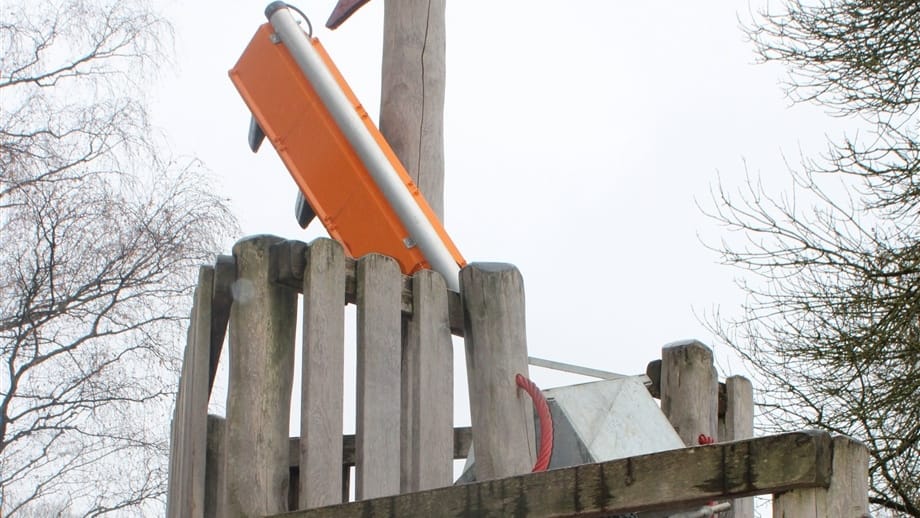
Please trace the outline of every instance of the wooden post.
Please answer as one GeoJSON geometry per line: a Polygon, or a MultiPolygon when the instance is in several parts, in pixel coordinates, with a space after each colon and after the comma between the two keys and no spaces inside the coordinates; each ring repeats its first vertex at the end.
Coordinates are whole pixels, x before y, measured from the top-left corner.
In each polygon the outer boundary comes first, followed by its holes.
{"type": "MultiPolygon", "coordinates": [[[[719,422],[719,437],[721,442],[744,440],[753,437],[753,389],[750,380],[741,376],[732,376],[725,379],[726,393],[726,403],[725,416],[719,422]]],[[[734,499],[730,512],[725,513],[725,518],[754,518],[753,498],[734,499]]]]}
{"type": "Polygon", "coordinates": [[[413,314],[409,321],[403,352],[402,453],[401,492],[410,492],[448,486],[453,483],[453,351],[450,331],[446,285],[442,276],[430,270],[422,270],[412,276],[413,314]]]}
{"type": "Polygon", "coordinates": [[[214,269],[203,265],[199,270],[199,281],[195,292],[182,368],[175,412],[173,421],[167,513],[168,517],[180,517],[201,518],[204,512],[205,460],[207,441],[207,410],[209,395],[209,364],[211,340],[211,304],[214,281],[214,269]]]}
{"type": "MultiPolygon", "coordinates": [[[[357,261],[357,379],[356,464],[355,487],[357,500],[398,494],[400,489],[401,323],[401,298],[402,278],[398,265],[393,259],[377,254],[370,254],[357,261]]],[[[335,476],[337,470],[327,476],[335,476]]]]}
{"type": "Polygon", "coordinates": [[[303,343],[299,493],[298,508],[305,509],[333,504],[342,502],[342,478],[338,476],[342,468],[342,437],[344,356],[345,257],[341,244],[329,239],[317,239],[306,249],[306,264],[303,274],[303,343]]]}
{"type": "Polygon", "coordinates": [[[281,239],[270,236],[254,236],[238,242],[233,250],[237,266],[237,279],[233,287],[234,302],[231,309],[229,353],[229,379],[225,438],[225,502],[227,517],[253,517],[287,511],[289,483],[289,417],[293,375],[296,308],[296,291],[269,281],[269,248],[281,239]]]}
{"type": "Polygon", "coordinates": [[[443,145],[443,118],[445,83],[445,0],[387,0],[384,6],[384,36],[382,60],[381,97],[379,128],[419,188],[436,215],[443,221],[444,162],[443,145]]]}
{"type": "Polygon", "coordinates": [[[718,440],[717,422],[718,418],[718,378],[713,363],[712,352],[708,347],[694,340],[664,346],[662,350],[661,383],[661,409],[686,445],[697,446],[699,434],[704,434],[718,440]]]}
{"type": "Polygon", "coordinates": [[[776,495],[773,501],[773,518],[864,518],[868,516],[868,452],[864,444],[844,436],[833,437],[832,450],[832,473],[828,488],[797,489],[776,495]]]}
{"type": "Polygon", "coordinates": [[[473,263],[462,270],[460,276],[461,295],[464,308],[464,330],[470,406],[475,447],[475,476],[478,481],[500,478],[530,472],[536,457],[532,403],[527,395],[516,387],[515,375],[528,373],[523,280],[518,270],[513,265],[498,263],[473,263]]]}

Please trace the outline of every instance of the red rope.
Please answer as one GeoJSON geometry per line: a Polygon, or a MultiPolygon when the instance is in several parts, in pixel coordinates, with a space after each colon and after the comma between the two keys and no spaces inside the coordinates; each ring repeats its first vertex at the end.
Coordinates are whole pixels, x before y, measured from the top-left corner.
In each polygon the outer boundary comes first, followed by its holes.
{"type": "Polygon", "coordinates": [[[536,462],[533,468],[532,472],[536,472],[545,471],[549,466],[553,448],[553,422],[548,403],[541,390],[530,380],[520,374],[516,374],[516,385],[527,392],[533,401],[538,417],[541,431],[540,444],[536,462]]]}

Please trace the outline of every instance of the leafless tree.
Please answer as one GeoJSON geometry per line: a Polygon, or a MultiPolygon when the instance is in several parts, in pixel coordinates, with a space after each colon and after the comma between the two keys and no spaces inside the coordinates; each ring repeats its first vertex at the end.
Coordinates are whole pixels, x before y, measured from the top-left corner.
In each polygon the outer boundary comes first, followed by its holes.
{"type": "Polygon", "coordinates": [[[711,318],[711,329],[749,361],[764,388],[763,407],[769,424],[776,429],[815,427],[857,437],[870,449],[870,499],[879,515],[920,516],[920,228],[920,145],[916,112],[920,102],[920,3],[910,1],[840,0],[788,1],[759,15],[748,32],[764,61],[777,61],[788,65],[788,92],[793,101],[818,103],[836,115],[864,118],[875,129],[870,133],[831,143],[825,156],[804,159],[792,169],[793,189],[781,194],[771,194],[753,177],[736,193],[723,184],[714,190],[712,215],[744,240],[728,239],[717,247],[725,262],[751,272],[740,284],[748,296],[740,318],[711,318]]]}
{"type": "Polygon", "coordinates": [[[176,361],[196,265],[209,261],[235,224],[223,201],[211,191],[202,167],[193,160],[167,159],[147,122],[144,85],[168,56],[171,33],[169,24],[140,0],[98,1],[62,0],[55,2],[4,2],[0,10],[0,245],[0,516],[33,516],[54,508],[57,516],[141,515],[164,494],[170,403],[176,380],[176,361]]]}

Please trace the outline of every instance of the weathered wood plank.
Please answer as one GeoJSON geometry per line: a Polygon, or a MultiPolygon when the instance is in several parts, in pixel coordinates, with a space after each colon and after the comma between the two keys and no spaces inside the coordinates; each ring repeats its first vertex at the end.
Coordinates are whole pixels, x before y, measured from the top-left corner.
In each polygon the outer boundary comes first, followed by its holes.
{"type": "Polygon", "coordinates": [[[401,380],[401,315],[399,303],[401,291],[401,276],[398,265],[393,259],[377,254],[369,254],[358,261],[356,273],[357,287],[357,320],[356,463],[355,488],[356,498],[361,499],[397,494],[400,488],[400,432],[401,380]]]}
{"type": "MultiPolygon", "coordinates": [[[[274,246],[272,250],[272,280],[296,290],[302,290],[305,259],[304,255],[307,245],[298,241],[285,241],[274,246]]],[[[452,291],[447,292],[450,329],[454,336],[463,336],[463,320],[462,307],[459,294],[452,291]]],[[[356,303],[355,260],[346,256],[345,265],[346,276],[345,289],[345,301],[352,304],[356,303]]],[[[402,276],[402,290],[400,300],[400,308],[406,318],[410,318],[413,312],[412,299],[412,282],[410,277],[402,276]]]]}
{"type": "Polygon", "coordinates": [[[528,375],[524,290],[522,276],[513,265],[498,263],[473,263],[460,271],[460,284],[464,305],[465,341],[467,370],[472,426],[475,431],[475,480],[486,480],[530,472],[536,459],[532,403],[527,394],[517,388],[515,378],[517,374],[528,375]]]}
{"type": "Polygon", "coordinates": [[[772,493],[806,487],[828,487],[831,475],[831,437],[824,432],[795,432],[743,441],[676,450],[507,478],[396,496],[289,514],[284,518],[304,518],[413,517],[526,516],[530,518],[580,516],[598,516],[648,510],[664,510],[692,506],[711,500],[772,493]]]}
{"type": "MultiPolygon", "coordinates": [[[[752,384],[747,378],[740,376],[732,376],[725,379],[726,397],[726,410],[724,417],[720,416],[719,423],[719,439],[725,442],[753,438],[753,413],[754,405],[752,384]]],[[[754,518],[754,503],[752,498],[734,499],[731,509],[724,514],[725,518],[754,518]]]]}
{"type": "Polygon", "coordinates": [[[437,216],[443,221],[444,162],[443,147],[443,118],[445,87],[445,0],[385,2],[384,17],[381,84],[380,130],[437,216]]]}
{"type": "Polygon", "coordinates": [[[662,347],[661,382],[661,409],[686,445],[691,446],[698,444],[698,438],[701,433],[718,440],[718,377],[713,364],[712,352],[708,347],[697,341],[693,340],[662,347]]]}
{"type": "Polygon", "coordinates": [[[183,363],[172,434],[174,445],[171,452],[171,465],[168,502],[168,515],[194,518],[203,516],[205,474],[205,458],[207,427],[207,409],[209,393],[209,359],[211,339],[211,299],[214,281],[214,269],[203,265],[199,270],[198,284],[195,290],[183,363]]]}
{"type": "Polygon", "coordinates": [[[848,437],[838,436],[833,438],[832,449],[832,478],[828,487],[797,489],[776,495],[773,502],[773,518],[865,518],[868,514],[868,451],[863,444],[848,437]]]}
{"type": "Polygon", "coordinates": [[[254,236],[238,242],[233,250],[237,266],[237,279],[233,288],[234,302],[231,309],[229,352],[229,380],[226,409],[225,476],[225,492],[223,496],[227,517],[254,517],[287,510],[289,482],[288,457],[289,414],[293,375],[296,310],[296,291],[269,281],[269,248],[281,240],[271,236],[254,236]]]}
{"type": "Polygon", "coordinates": [[[207,415],[207,439],[206,462],[204,518],[223,518],[225,514],[222,508],[221,496],[225,480],[224,475],[225,463],[224,459],[225,421],[221,416],[207,415]]]}
{"type": "Polygon", "coordinates": [[[320,239],[313,242],[306,251],[306,264],[303,276],[303,343],[301,421],[300,459],[298,508],[304,509],[340,503],[342,496],[342,480],[338,475],[342,465],[342,435],[344,359],[344,314],[345,256],[341,244],[329,239],[320,239]]]}
{"type": "Polygon", "coordinates": [[[227,329],[233,297],[231,289],[236,278],[236,267],[234,257],[225,255],[219,255],[214,265],[214,278],[211,309],[211,336],[209,358],[209,394],[212,390],[227,329]]]}
{"type": "Polygon", "coordinates": [[[425,270],[413,274],[413,314],[408,323],[402,358],[403,380],[401,467],[401,492],[416,491],[451,485],[453,481],[453,350],[448,320],[447,290],[443,277],[436,272],[425,270]]]}

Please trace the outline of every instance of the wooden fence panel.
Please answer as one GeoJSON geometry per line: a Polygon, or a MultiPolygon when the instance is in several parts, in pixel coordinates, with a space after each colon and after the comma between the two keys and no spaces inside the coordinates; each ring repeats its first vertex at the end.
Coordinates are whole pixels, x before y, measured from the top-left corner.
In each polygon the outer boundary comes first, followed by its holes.
{"type": "Polygon", "coordinates": [[[453,349],[449,322],[447,288],[442,275],[429,270],[422,270],[412,276],[413,314],[409,320],[403,346],[402,369],[402,402],[401,489],[403,493],[452,485],[453,478],[453,349]]]}
{"type": "Polygon", "coordinates": [[[401,306],[402,278],[398,265],[393,259],[377,254],[370,254],[358,260],[356,269],[357,313],[356,471],[355,480],[356,499],[363,499],[398,494],[400,489],[401,321],[401,306]]]}
{"type": "Polygon", "coordinates": [[[303,339],[299,492],[298,508],[304,509],[342,503],[342,463],[344,348],[345,257],[341,244],[329,239],[317,239],[305,250],[306,262],[303,274],[303,339]]]}
{"type": "Polygon", "coordinates": [[[209,367],[211,336],[211,305],[214,281],[214,269],[203,265],[199,270],[199,280],[195,291],[173,423],[168,492],[167,517],[202,518],[204,511],[205,460],[207,442],[207,410],[209,395],[209,367]]]}
{"type": "Polygon", "coordinates": [[[286,511],[288,506],[289,474],[289,418],[293,374],[296,307],[296,291],[270,281],[269,250],[280,239],[270,236],[255,236],[239,242],[234,246],[237,268],[237,280],[234,284],[230,323],[229,377],[225,439],[225,493],[223,497],[227,516],[252,517],[286,511]]]}
{"type": "Polygon", "coordinates": [[[505,477],[530,472],[535,462],[536,452],[532,403],[527,394],[517,388],[515,378],[517,374],[528,375],[523,281],[519,271],[512,265],[499,263],[473,263],[462,270],[460,276],[461,295],[464,305],[464,329],[470,407],[474,436],[475,476],[477,481],[505,477]]]}

